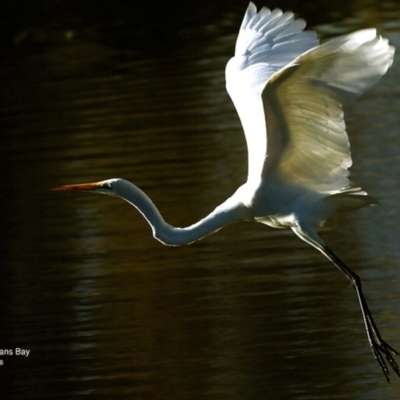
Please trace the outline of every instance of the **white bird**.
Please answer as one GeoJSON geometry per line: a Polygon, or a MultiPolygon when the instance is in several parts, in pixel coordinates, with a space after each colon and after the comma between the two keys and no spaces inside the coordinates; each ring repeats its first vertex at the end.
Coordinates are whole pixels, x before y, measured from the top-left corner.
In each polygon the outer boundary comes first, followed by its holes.
{"type": "Polygon", "coordinates": [[[352,163],[349,141],[345,128],[342,106],[360,95],[386,73],[393,61],[394,48],[373,29],[366,29],[328,41],[320,45],[314,32],[304,30],[306,24],[302,19],[294,19],[293,13],[264,7],[258,13],[255,4],[249,3],[237,38],[235,55],[226,65],[226,87],[239,115],[246,138],[248,154],[248,180],[229,198],[202,220],[185,228],[174,227],[165,222],[155,205],[145,193],[133,184],[123,179],[111,179],[99,182],[61,186],[53,190],[62,191],[87,191],[120,197],[134,206],[148,222],[155,238],[165,245],[177,246],[192,243],[232,223],[249,219],[276,228],[290,228],[298,237],[318,250],[328,259],[349,279],[357,294],[368,338],[372,351],[388,382],[389,374],[385,358],[399,377],[399,368],[394,358],[398,353],[382,339],[363,294],[360,278],[326,246],[315,230],[337,211],[356,209],[376,203],[366,192],[350,183],[348,170],[352,163]]]}

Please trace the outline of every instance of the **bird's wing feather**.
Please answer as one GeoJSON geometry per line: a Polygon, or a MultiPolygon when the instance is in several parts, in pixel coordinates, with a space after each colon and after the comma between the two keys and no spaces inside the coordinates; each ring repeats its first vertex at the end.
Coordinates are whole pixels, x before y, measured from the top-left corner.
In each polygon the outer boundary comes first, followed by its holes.
{"type": "Polygon", "coordinates": [[[299,57],[290,65],[276,73],[267,84],[262,96],[267,119],[268,141],[267,160],[264,167],[264,174],[274,172],[281,178],[321,192],[332,193],[343,190],[349,186],[348,169],[351,165],[350,146],[343,117],[342,105],[360,95],[380,78],[392,64],[394,49],[387,40],[376,34],[375,29],[368,29],[331,40],[316,48],[312,49],[299,57]]]}
{"type": "Polygon", "coordinates": [[[245,14],[236,43],[235,55],[228,63],[226,69],[226,86],[239,115],[245,133],[248,150],[249,164],[249,179],[260,179],[266,155],[266,126],[261,94],[269,78],[275,73],[306,51],[319,44],[315,33],[310,31],[304,32],[305,22],[299,19],[295,21],[293,13],[289,12],[283,13],[279,8],[272,11],[264,7],[258,13],[254,4],[250,3],[245,14]]]}

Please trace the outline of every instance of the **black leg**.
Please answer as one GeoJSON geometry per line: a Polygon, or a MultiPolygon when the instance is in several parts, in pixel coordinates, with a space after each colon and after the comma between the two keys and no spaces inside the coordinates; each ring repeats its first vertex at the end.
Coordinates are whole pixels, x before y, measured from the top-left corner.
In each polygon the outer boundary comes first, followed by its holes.
{"type": "Polygon", "coordinates": [[[343,262],[328,248],[325,246],[321,251],[350,281],[356,292],[360,305],[368,338],[372,351],[380,366],[388,382],[390,382],[389,377],[389,371],[386,364],[385,359],[386,358],[390,365],[399,377],[400,375],[400,370],[393,356],[397,356],[400,354],[383,340],[373,318],[363,294],[361,280],[357,274],[356,274],[343,262]]]}
{"type": "Polygon", "coordinates": [[[300,238],[314,247],[322,253],[327,258],[348,278],[356,292],[359,302],[368,338],[374,357],[378,362],[388,382],[390,382],[388,369],[385,360],[386,359],[396,374],[400,377],[400,372],[399,367],[395,360],[394,356],[399,356],[399,353],[383,340],[371,314],[363,293],[361,279],[325,245],[315,232],[310,228],[298,227],[292,229],[300,238]]]}

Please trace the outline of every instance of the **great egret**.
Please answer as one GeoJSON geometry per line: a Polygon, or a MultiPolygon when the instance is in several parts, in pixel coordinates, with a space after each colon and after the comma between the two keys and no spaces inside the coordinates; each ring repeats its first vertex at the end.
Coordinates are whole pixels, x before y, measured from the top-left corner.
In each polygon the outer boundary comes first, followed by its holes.
{"type": "Polygon", "coordinates": [[[342,105],[360,95],[386,73],[393,61],[394,48],[373,29],[366,29],[328,41],[320,46],[314,31],[304,31],[305,21],[294,18],[293,13],[262,8],[258,13],[255,4],[249,3],[237,38],[235,55],[226,65],[226,86],[239,115],[246,136],[248,155],[248,179],[234,194],[202,220],[183,229],[167,224],[149,197],[135,185],[123,179],[111,179],[94,183],[67,185],[53,189],[60,191],[85,191],[116,196],[132,204],[143,216],[151,227],[155,238],[165,245],[175,246],[189,244],[237,221],[251,220],[277,228],[291,228],[298,237],[318,250],[328,259],[349,279],[357,294],[370,346],[388,382],[389,374],[385,358],[399,377],[399,368],[393,356],[400,354],[382,339],[363,294],[360,278],[328,248],[314,229],[323,223],[337,211],[358,209],[375,203],[374,199],[359,187],[352,186],[348,178],[348,170],[352,163],[349,141],[345,128],[342,105]]]}

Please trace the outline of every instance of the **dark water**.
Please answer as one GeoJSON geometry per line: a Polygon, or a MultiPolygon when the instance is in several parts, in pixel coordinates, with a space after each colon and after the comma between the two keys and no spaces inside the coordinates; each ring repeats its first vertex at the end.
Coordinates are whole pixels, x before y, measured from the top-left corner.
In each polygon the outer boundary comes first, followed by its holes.
{"type": "MultiPolygon", "coordinates": [[[[73,30],[50,28],[23,36],[6,49],[0,64],[2,89],[0,162],[2,167],[1,214],[0,349],[13,349],[14,356],[0,356],[1,398],[12,399],[304,399],[394,399],[400,396],[400,380],[392,375],[392,384],[388,386],[369,350],[356,297],[348,282],[322,256],[289,233],[247,223],[233,225],[192,246],[168,249],[156,242],[142,217],[128,204],[106,196],[72,195],[49,192],[49,188],[63,184],[123,177],[134,182],[149,194],[169,222],[182,227],[200,219],[231,194],[246,177],[245,142],[236,114],[224,87],[224,67],[231,54],[245,4],[231,8],[192,7],[196,17],[172,30],[173,21],[168,21],[167,43],[125,22],[110,31],[99,25],[73,30]],[[15,348],[30,349],[29,357],[16,356],[15,348]]],[[[399,64],[398,60],[380,83],[346,111],[354,162],[351,177],[381,201],[381,205],[342,216],[321,234],[328,244],[362,276],[368,301],[386,341],[400,349],[400,209],[399,64]]],[[[400,46],[400,7],[395,3],[354,3],[346,15],[326,10],[317,20],[312,3],[305,3],[301,15],[309,17],[323,35],[377,25],[395,46],[400,46]]]]}

